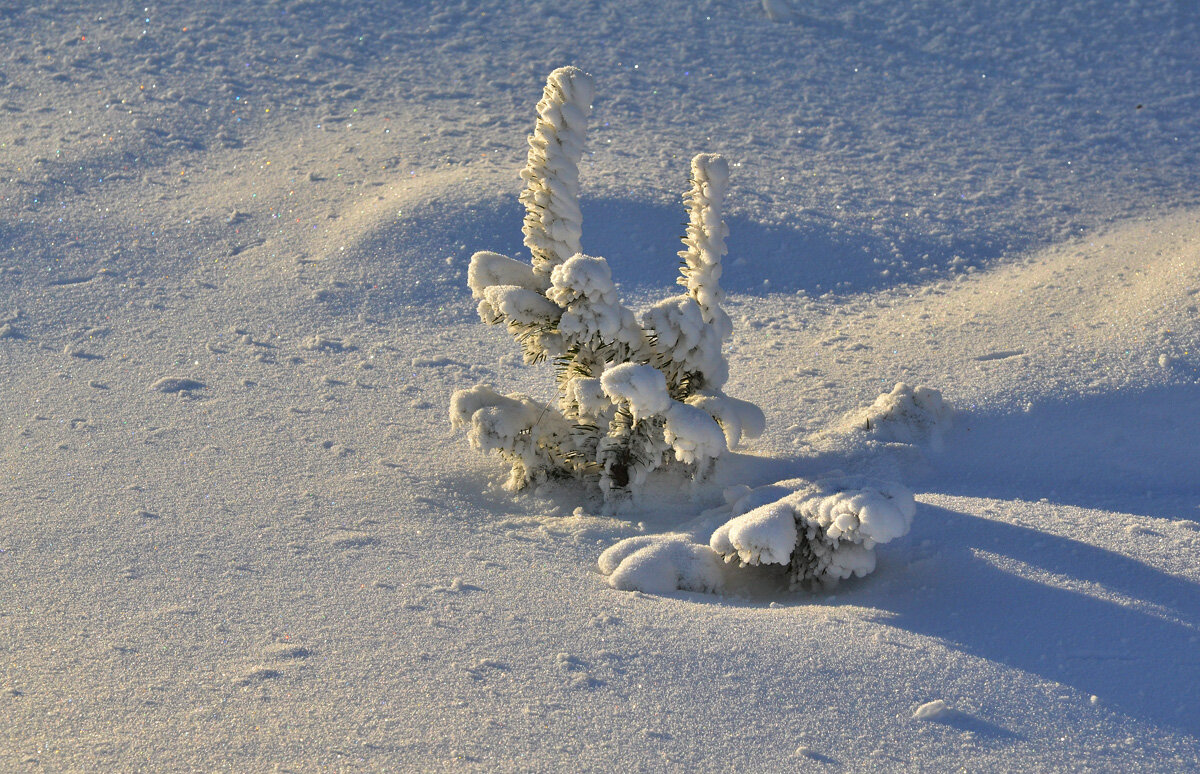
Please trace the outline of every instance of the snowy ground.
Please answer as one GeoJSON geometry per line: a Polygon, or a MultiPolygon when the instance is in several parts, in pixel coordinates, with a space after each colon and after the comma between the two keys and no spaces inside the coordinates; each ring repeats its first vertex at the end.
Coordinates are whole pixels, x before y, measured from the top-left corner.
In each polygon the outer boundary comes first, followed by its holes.
{"type": "Polygon", "coordinates": [[[808,1],[424,3],[269,1],[253,3],[40,3],[0,7],[0,666],[0,768],[7,770],[950,770],[1185,770],[1200,766],[1200,134],[1200,12],[1185,4],[808,1]],[[583,491],[500,492],[501,463],[473,453],[446,420],[449,393],[480,381],[548,396],[549,370],[524,366],[506,335],[477,323],[464,275],[476,249],[520,254],[519,172],[545,74],[567,63],[591,72],[598,86],[583,177],[584,249],[608,258],[631,306],[671,294],[689,157],[719,151],[733,163],[727,286],[735,328],[728,394],[758,402],[768,415],[767,434],[728,459],[689,502],[675,480],[653,480],[640,507],[610,517],[583,491]],[[609,589],[595,562],[622,537],[688,529],[724,488],[855,466],[887,468],[918,494],[912,532],[880,549],[876,573],[826,594],[788,591],[768,577],[729,595],[646,595],[609,589]],[[900,381],[937,388],[960,412],[942,441],[870,456],[838,435],[839,422],[900,381]]]}

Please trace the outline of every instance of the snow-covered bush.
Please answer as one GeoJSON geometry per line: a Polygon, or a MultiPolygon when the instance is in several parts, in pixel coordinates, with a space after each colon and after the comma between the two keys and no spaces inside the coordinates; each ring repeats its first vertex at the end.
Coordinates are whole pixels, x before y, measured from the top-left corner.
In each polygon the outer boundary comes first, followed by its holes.
{"type": "Polygon", "coordinates": [[[772,488],[789,492],[777,500],[758,505],[751,493],[732,504],[733,517],[712,534],[709,546],[726,561],[746,565],[775,564],[787,566],[791,583],[795,587],[811,580],[831,585],[852,575],[864,576],[875,569],[875,547],[908,533],[915,510],[914,495],[903,487],[858,476],[833,476],[815,481],[798,479],[776,483],[772,488]]]}
{"type": "MultiPolygon", "coordinates": [[[[636,492],[650,472],[670,465],[681,469],[694,481],[709,474],[716,459],[743,439],[760,436],[766,423],[760,408],[722,393],[730,371],[722,348],[733,332],[720,284],[727,229],[721,215],[730,171],[719,155],[700,154],[691,161],[691,184],[684,197],[688,215],[679,281],[687,292],[655,303],[639,317],[621,302],[606,259],[583,254],[578,169],[593,92],[591,77],[568,66],[550,73],[541,101],[524,171],[524,243],[531,252],[530,264],[486,250],[473,255],[467,281],[484,323],[504,326],[523,349],[526,364],[555,363],[558,400],[547,405],[521,394],[503,394],[486,384],[455,392],[450,402],[451,425],[465,429],[471,445],[484,452],[496,451],[512,466],[506,486],[515,490],[547,479],[572,477],[594,481],[608,500],[636,492]]],[[[819,479],[794,479],[753,490],[745,486],[728,488],[726,508],[714,510],[724,521],[707,540],[700,534],[645,535],[619,542],[600,556],[599,567],[615,588],[664,593],[679,589],[714,592],[725,588],[728,573],[749,564],[785,567],[792,586],[813,582],[828,585],[875,569],[875,547],[906,534],[916,509],[912,493],[897,485],[864,477],[832,474],[819,479]]],[[[939,442],[951,412],[937,391],[901,384],[833,429],[834,436],[866,434],[890,447],[939,442]]]]}
{"type": "Polygon", "coordinates": [[[875,569],[875,547],[907,534],[916,509],[913,493],[897,485],[864,477],[833,473],[817,480],[793,479],[752,490],[748,487],[733,487],[727,494],[728,506],[710,512],[733,516],[712,532],[706,546],[701,535],[678,533],[636,536],[616,543],[601,554],[597,564],[613,588],[662,594],[678,590],[721,593],[732,583],[741,566],[776,565],[787,574],[790,588],[817,585],[828,588],[852,576],[865,576],[875,569]]]}
{"type": "Polygon", "coordinates": [[[727,448],[762,433],[765,418],[757,407],[722,393],[729,371],[722,345],[732,336],[731,320],[719,304],[725,299],[719,284],[727,230],[721,214],[728,183],[728,164],[720,155],[700,154],[691,161],[691,186],[684,196],[688,216],[679,282],[687,292],[656,304],[639,317],[621,304],[606,260],[582,254],[578,170],[593,93],[592,78],[575,67],[563,67],[551,73],[537,107],[537,119],[523,173],[524,242],[533,257],[529,264],[489,251],[473,255],[467,280],[483,322],[505,326],[522,347],[526,363],[555,362],[559,396],[556,405],[544,405],[520,394],[503,395],[485,384],[453,394],[450,409],[451,425],[464,428],[474,448],[497,452],[513,466],[506,486],[517,489],[555,476],[595,479],[607,499],[636,491],[649,472],[673,464],[693,478],[704,476],[727,448]]]}

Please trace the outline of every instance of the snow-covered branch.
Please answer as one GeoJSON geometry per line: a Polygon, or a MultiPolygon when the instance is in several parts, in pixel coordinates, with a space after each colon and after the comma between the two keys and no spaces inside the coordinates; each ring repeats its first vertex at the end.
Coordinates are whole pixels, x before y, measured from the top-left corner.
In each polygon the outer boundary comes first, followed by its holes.
{"type": "Polygon", "coordinates": [[[537,105],[537,120],[534,131],[530,137],[526,168],[521,174],[527,185],[519,198],[526,208],[523,231],[525,244],[532,252],[534,269],[545,287],[554,268],[581,251],[582,215],[578,205],[579,187],[578,163],[582,157],[587,120],[590,114],[594,90],[592,77],[576,67],[564,67],[554,70],[549,76],[541,99],[537,105]]]}

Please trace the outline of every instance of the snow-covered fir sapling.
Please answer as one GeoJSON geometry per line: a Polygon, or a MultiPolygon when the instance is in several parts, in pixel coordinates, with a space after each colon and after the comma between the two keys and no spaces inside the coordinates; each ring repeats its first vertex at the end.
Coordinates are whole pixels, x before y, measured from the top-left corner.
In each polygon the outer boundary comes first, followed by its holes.
{"type": "Polygon", "coordinates": [[[522,347],[527,364],[553,360],[559,397],[555,405],[544,405],[522,394],[503,394],[486,384],[453,393],[449,414],[454,427],[465,427],[471,444],[480,451],[496,451],[512,465],[506,486],[516,489],[551,478],[572,477],[597,481],[607,500],[636,491],[651,471],[671,465],[683,470],[694,480],[709,473],[716,459],[731,447],[762,432],[765,418],[757,406],[722,393],[729,372],[722,345],[732,336],[731,320],[721,306],[724,296],[719,284],[727,230],[721,213],[728,184],[728,163],[719,155],[701,154],[692,159],[690,188],[685,195],[688,215],[679,283],[687,293],[660,301],[639,317],[620,302],[607,260],[582,254],[578,168],[594,91],[591,77],[575,67],[564,67],[551,72],[537,107],[537,119],[523,172],[524,242],[533,257],[529,264],[492,252],[477,252],[471,259],[467,281],[484,323],[504,325],[522,347]]]}

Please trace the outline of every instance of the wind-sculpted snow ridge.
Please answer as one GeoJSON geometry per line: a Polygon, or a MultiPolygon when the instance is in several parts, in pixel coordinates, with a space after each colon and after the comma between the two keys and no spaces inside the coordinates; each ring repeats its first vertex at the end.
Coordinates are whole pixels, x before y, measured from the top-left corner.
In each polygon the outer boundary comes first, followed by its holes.
{"type": "Polygon", "coordinates": [[[557,368],[558,405],[542,405],[523,395],[503,395],[483,385],[453,394],[451,426],[467,428],[470,444],[481,451],[496,451],[512,465],[507,488],[517,489],[555,477],[596,481],[606,500],[634,497],[650,472],[671,465],[695,482],[711,473],[715,459],[743,439],[760,436],[766,421],[758,406],[722,394],[730,370],[722,348],[733,332],[729,315],[719,306],[725,296],[718,283],[728,230],[722,216],[730,165],[718,154],[700,154],[692,160],[690,189],[683,195],[688,212],[679,281],[688,293],[667,299],[649,309],[640,321],[619,299],[608,261],[581,253],[578,168],[593,91],[591,76],[570,66],[552,72],[545,87],[523,177],[527,184],[520,198],[526,209],[523,233],[532,257],[532,266],[490,251],[472,256],[467,279],[482,322],[504,326],[521,346],[528,365],[552,358],[557,368]]]}
{"type": "MultiPolygon", "coordinates": [[[[598,565],[614,588],[655,593],[678,590],[723,593],[741,567],[776,566],[785,572],[790,589],[806,586],[833,587],[841,580],[868,575],[876,569],[876,548],[908,534],[916,509],[913,492],[899,484],[871,476],[834,471],[814,478],[793,478],[756,489],[737,485],[726,490],[727,505],[716,512],[727,519],[703,544],[700,536],[679,534],[641,536],[616,543],[602,554],[598,565]],[[713,560],[725,566],[724,572],[713,571],[713,560]]],[[[925,387],[913,388],[902,383],[851,415],[826,437],[855,436],[868,431],[891,443],[875,450],[886,456],[894,448],[939,443],[954,411],[938,391],[925,387]]]]}

